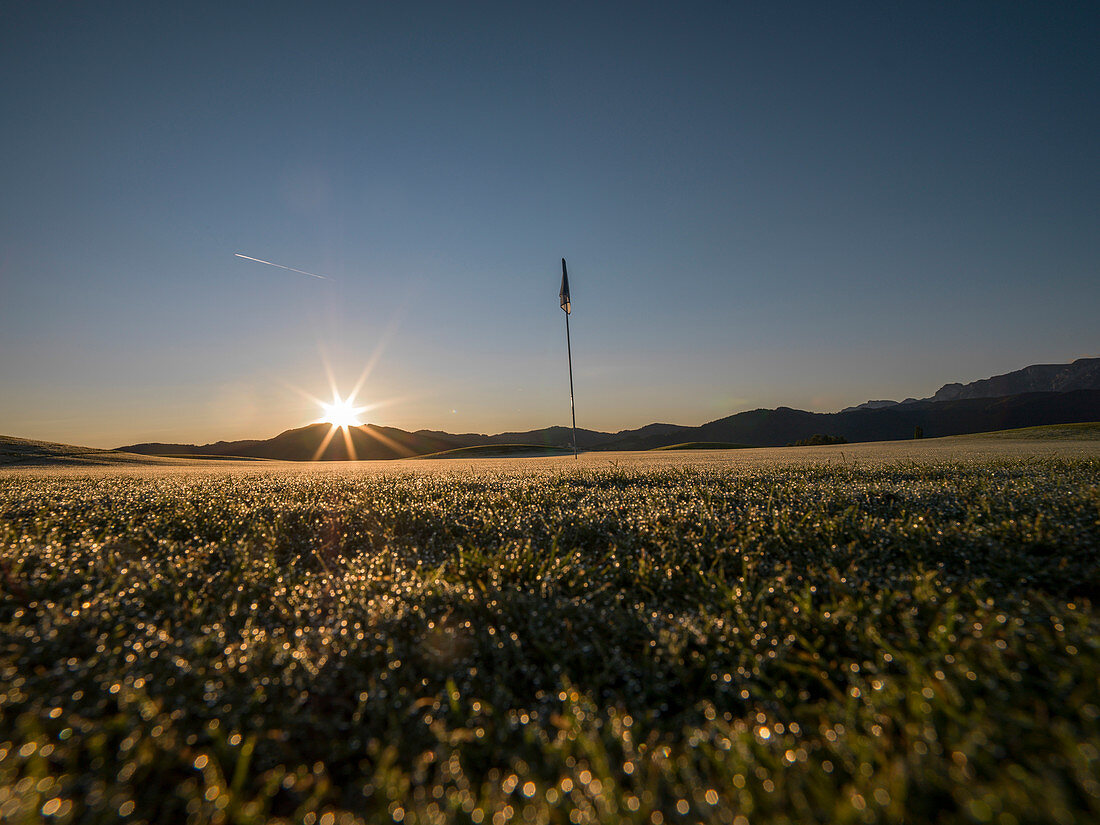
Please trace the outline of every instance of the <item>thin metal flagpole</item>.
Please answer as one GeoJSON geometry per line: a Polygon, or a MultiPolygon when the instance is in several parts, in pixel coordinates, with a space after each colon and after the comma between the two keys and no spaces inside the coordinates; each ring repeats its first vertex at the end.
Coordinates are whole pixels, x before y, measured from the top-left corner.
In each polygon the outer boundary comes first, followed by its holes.
{"type": "Polygon", "coordinates": [[[566,261],[562,257],[562,276],[561,287],[559,296],[561,308],[566,315],[567,350],[569,367],[570,397],[574,454],[575,461],[578,457],[573,382],[571,356],[571,346],[569,324],[569,316],[571,312],[571,306],[566,261]]]}
{"type": "Polygon", "coordinates": [[[573,381],[571,361],[571,345],[569,327],[569,314],[567,311],[566,316],[567,348],[569,367],[570,391],[570,397],[572,420],[572,428],[574,453],[575,459],[578,459],[575,412],[573,381]]]}

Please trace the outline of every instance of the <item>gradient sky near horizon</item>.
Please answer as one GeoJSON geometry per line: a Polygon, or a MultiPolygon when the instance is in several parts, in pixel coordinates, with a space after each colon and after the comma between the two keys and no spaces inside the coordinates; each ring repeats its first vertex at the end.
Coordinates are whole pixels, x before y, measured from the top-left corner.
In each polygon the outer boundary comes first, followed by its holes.
{"type": "Polygon", "coordinates": [[[1100,353],[1100,5],[1092,3],[35,3],[0,8],[0,434],[107,447],[136,442],[264,438],[320,417],[309,396],[330,397],[326,364],[345,393],[374,358],[360,397],[375,424],[456,432],[522,430],[569,422],[563,314],[557,303],[561,256],[569,260],[578,426],[612,431],[658,421],[694,425],[747,409],[780,405],[829,412],[870,399],[929,396],[941,385],[1100,353]],[[323,280],[238,258],[235,252],[329,277],[323,280]]]}

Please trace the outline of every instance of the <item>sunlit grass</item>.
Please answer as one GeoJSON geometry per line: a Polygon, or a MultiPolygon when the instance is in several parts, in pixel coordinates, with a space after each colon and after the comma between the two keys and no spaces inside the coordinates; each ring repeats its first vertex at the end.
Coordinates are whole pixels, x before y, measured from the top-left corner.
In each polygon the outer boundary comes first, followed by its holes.
{"type": "Polygon", "coordinates": [[[294,469],[0,476],[0,816],[4,821],[297,822],[383,821],[424,822],[1074,822],[1100,819],[1100,632],[1094,601],[1100,584],[1100,460],[913,461],[875,466],[618,467],[529,473],[488,470],[295,473],[294,469]]]}

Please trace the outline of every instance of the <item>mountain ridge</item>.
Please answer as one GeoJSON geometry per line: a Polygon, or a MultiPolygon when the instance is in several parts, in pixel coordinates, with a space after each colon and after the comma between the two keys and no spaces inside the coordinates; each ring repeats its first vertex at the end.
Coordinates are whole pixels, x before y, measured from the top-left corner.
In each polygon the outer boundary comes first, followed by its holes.
{"type": "MultiPolygon", "coordinates": [[[[871,401],[833,413],[817,413],[785,407],[744,411],[696,426],[656,423],[614,433],[576,429],[577,448],[588,450],[650,450],[687,442],[734,443],[760,447],[781,446],[820,434],[841,437],[851,442],[907,439],[920,432],[927,438],[1032,426],[1100,421],[1100,358],[1081,358],[1069,364],[1036,365],[967,384],[946,384],[930,398],[901,401],[871,401]],[[1023,387],[1021,392],[987,393],[1023,387]]],[[[573,446],[573,431],[569,427],[553,426],[535,430],[492,434],[470,433],[454,434],[425,428],[414,432],[371,424],[340,430],[325,424],[313,424],[285,431],[267,440],[220,441],[205,445],[146,443],[119,447],[118,451],[148,455],[197,455],[271,458],[296,461],[405,458],[472,447],[522,444],[552,448],[573,446]]]]}
{"type": "Polygon", "coordinates": [[[840,410],[846,412],[861,409],[878,409],[914,403],[952,401],[966,399],[1001,397],[1032,392],[1065,392],[1077,390],[1100,389],[1100,357],[1092,358],[1085,357],[1066,364],[1035,364],[1007,373],[967,383],[947,383],[931,396],[923,399],[908,398],[900,402],[889,400],[874,400],[840,410]]]}
{"type": "MultiPolygon", "coordinates": [[[[664,425],[656,431],[651,426],[611,433],[578,430],[578,447],[588,450],[648,450],[684,442],[724,442],[760,446],[780,446],[818,434],[840,436],[852,442],[911,439],[919,426],[926,438],[1032,426],[1100,421],[1100,390],[1077,390],[1063,393],[1027,393],[1006,397],[917,402],[878,409],[861,409],[831,413],[816,413],[784,407],[745,411],[695,427],[664,425]]],[[[365,425],[342,431],[321,423],[286,431],[270,439],[194,445],[151,443],[125,446],[120,451],[148,455],[212,455],[301,460],[394,459],[447,451],[465,447],[516,444],[568,447],[572,444],[570,427],[551,427],[524,433],[480,434],[452,434],[423,430],[412,433],[395,428],[365,425]]]]}

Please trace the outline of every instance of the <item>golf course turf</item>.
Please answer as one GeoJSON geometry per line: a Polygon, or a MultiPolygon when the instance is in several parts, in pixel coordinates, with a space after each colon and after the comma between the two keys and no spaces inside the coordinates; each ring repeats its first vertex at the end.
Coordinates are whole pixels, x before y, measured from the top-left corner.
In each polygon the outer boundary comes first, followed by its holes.
{"type": "Polygon", "coordinates": [[[1069,823],[1100,819],[1100,449],[1039,449],[1008,440],[894,448],[869,445],[626,456],[310,465],[277,464],[4,470],[0,476],[0,814],[4,822],[646,822],[920,822],[1069,823]]]}

